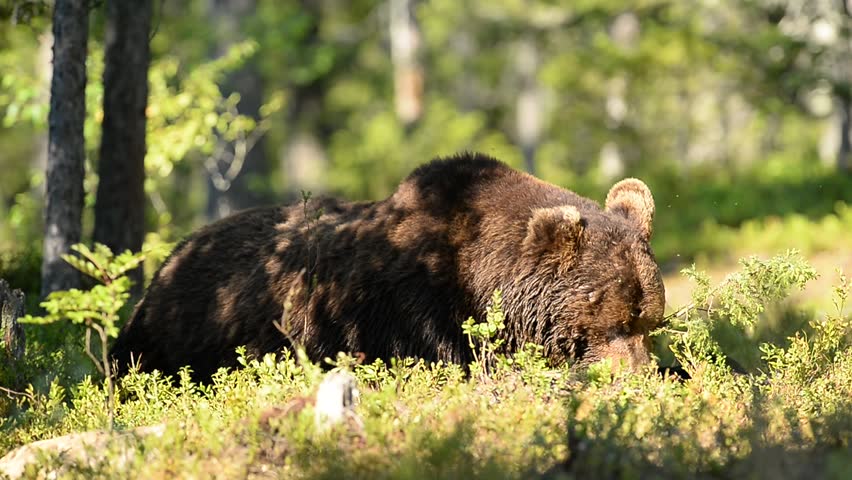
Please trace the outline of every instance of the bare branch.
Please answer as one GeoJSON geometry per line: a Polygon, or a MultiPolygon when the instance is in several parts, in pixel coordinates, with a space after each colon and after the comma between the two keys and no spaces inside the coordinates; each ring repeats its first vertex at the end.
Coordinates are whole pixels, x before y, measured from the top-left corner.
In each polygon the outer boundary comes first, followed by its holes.
{"type": "Polygon", "coordinates": [[[33,400],[33,396],[31,394],[24,392],[20,392],[13,390],[0,386],[0,391],[1,391],[7,394],[10,398],[14,396],[18,396],[27,398],[28,399],[33,400]]]}
{"type": "Polygon", "coordinates": [[[104,370],[96,356],[93,353],[91,349],[91,332],[93,327],[98,324],[90,322],[87,326],[85,338],[85,351],[86,355],[90,358],[99,372],[103,375],[105,374],[104,370]]]}
{"type": "Polygon", "coordinates": [[[107,271],[93,256],[88,254],[85,252],[78,251],[78,253],[93,264],[98,270],[102,274],[100,279],[103,283],[108,285],[113,279],[109,277],[107,271]]]}

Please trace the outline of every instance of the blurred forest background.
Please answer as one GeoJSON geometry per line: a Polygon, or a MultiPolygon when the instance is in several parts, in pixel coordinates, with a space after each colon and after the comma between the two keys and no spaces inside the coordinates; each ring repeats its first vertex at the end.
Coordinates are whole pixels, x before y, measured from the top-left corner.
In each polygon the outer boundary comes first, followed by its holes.
{"type": "MultiPolygon", "coordinates": [[[[639,176],[651,186],[657,202],[654,248],[665,270],[671,273],[692,262],[721,265],[744,254],[797,248],[828,265],[850,265],[852,235],[852,155],[849,148],[852,111],[852,0],[580,0],[568,2],[536,0],[184,0],[127,2],[124,20],[150,9],[150,60],[143,203],[129,206],[142,214],[147,243],[173,242],[200,225],[251,205],[299,201],[303,191],[362,199],[381,199],[417,164],[463,150],[482,151],[554,183],[601,201],[611,183],[625,176],[639,176]]],[[[53,1],[1,0],[0,5],[0,259],[0,276],[28,292],[31,305],[39,298],[51,77],[53,1]]],[[[85,169],[81,240],[88,244],[94,237],[100,156],[110,151],[101,141],[104,112],[105,46],[109,32],[109,2],[83,2],[89,11],[85,103],[85,169]]],[[[130,56],[146,42],[124,45],[130,56]]]]}

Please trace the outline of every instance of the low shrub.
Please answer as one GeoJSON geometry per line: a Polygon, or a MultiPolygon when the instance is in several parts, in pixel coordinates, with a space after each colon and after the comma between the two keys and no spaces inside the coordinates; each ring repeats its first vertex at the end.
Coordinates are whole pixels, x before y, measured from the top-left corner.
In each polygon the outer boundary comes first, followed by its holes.
{"type": "MultiPolygon", "coordinates": [[[[664,377],[651,368],[637,375],[614,368],[605,360],[583,371],[547,364],[534,344],[510,356],[495,347],[500,317],[499,296],[495,296],[489,318],[466,325],[480,363],[466,367],[404,359],[366,364],[344,354],[328,360],[333,368],[353,372],[362,394],[355,410],[359,420],[326,430],[315,425],[310,400],[324,371],[295,354],[249,358],[240,350],[240,370],[220,370],[208,385],[195,384],[185,369],[173,380],[154,374],[132,372],[118,383],[115,428],[120,430],[165,422],[165,434],[140,438],[134,456],[119,462],[119,447],[103,449],[98,462],[69,468],[71,477],[374,478],[734,478],[745,476],[800,478],[846,478],[852,469],[852,345],[849,318],[843,314],[851,285],[841,275],[833,292],[834,310],[811,314],[809,333],[794,334],[785,344],[750,346],[759,351],[760,363],[744,373],[734,373],[725,361],[726,352],[713,333],[720,324],[741,331],[775,310],[768,307],[816,275],[793,251],[768,259],[743,259],[741,271],[713,286],[702,273],[691,269],[687,274],[696,281],[694,302],[672,313],[660,333],[691,378],[664,377]]],[[[108,427],[102,383],[88,379],[66,388],[56,382],[44,394],[32,389],[15,398],[20,408],[5,420],[0,437],[0,453],[32,440],[78,431],[108,427]]]]}

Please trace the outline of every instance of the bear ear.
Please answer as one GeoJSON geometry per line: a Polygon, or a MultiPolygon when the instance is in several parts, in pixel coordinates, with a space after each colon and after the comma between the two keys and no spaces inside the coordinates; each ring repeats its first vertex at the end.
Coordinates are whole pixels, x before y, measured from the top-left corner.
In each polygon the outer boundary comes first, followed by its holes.
{"type": "Polygon", "coordinates": [[[616,183],[610,190],[607,196],[605,206],[606,211],[618,214],[631,221],[638,226],[643,237],[646,241],[650,239],[652,232],[652,225],[655,209],[653,197],[647,185],[640,180],[633,178],[628,178],[616,183]]]}
{"type": "Polygon", "coordinates": [[[536,255],[551,252],[558,252],[562,255],[564,260],[569,260],[576,253],[585,223],[577,209],[571,205],[555,207],[534,209],[527,225],[527,234],[522,244],[524,252],[536,255]]]}

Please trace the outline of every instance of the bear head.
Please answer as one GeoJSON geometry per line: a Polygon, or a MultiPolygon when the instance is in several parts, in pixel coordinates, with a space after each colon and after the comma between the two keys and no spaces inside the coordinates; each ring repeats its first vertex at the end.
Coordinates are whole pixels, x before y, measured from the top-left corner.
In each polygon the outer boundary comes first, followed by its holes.
{"type": "Polygon", "coordinates": [[[537,278],[547,278],[537,290],[539,295],[536,301],[545,306],[543,317],[549,326],[544,339],[545,352],[555,360],[573,359],[580,366],[610,357],[617,365],[623,363],[635,370],[650,360],[651,343],[648,334],[662,322],[665,302],[665,292],[660,272],[649,244],[654,213],[654,202],[650,191],[644,183],[636,179],[625,179],[614,185],[607,196],[604,211],[567,205],[535,209],[530,217],[522,247],[524,254],[535,259],[537,278]]]}

